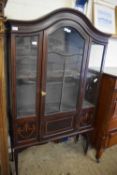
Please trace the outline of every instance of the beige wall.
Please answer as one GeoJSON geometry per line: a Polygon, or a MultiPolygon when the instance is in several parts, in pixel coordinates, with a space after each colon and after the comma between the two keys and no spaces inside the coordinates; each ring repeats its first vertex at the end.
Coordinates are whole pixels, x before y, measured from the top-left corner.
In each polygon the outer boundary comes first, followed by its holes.
{"type": "Polygon", "coordinates": [[[8,0],[8,2],[5,9],[5,14],[8,18],[13,19],[29,20],[38,18],[54,10],[55,9],[63,7],[71,7],[73,3],[73,0],[8,0]]]}
{"type": "MultiPolygon", "coordinates": [[[[109,41],[109,43],[106,57],[105,64],[105,70],[106,68],[107,67],[116,67],[117,69],[117,53],[116,55],[117,49],[117,38],[111,38],[109,41]]],[[[99,2],[109,6],[114,9],[116,5],[117,7],[117,0],[94,0],[94,2],[99,2]]],[[[91,1],[93,0],[88,0],[91,1]]]]}
{"type": "MultiPolygon", "coordinates": [[[[29,20],[38,18],[58,8],[65,7],[73,7],[73,4],[75,0],[8,0],[7,6],[6,6],[5,10],[5,14],[7,18],[14,19],[29,20]]],[[[116,54],[117,50],[117,38],[115,39],[114,40],[113,38],[109,40],[109,46],[107,52],[106,60],[105,63],[105,67],[117,67],[117,58],[116,54]]],[[[106,3],[107,2],[109,3],[111,7],[115,7],[113,6],[117,5],[117,0],[94,0],[96,2],[106,3]]],[[[89,1],[87,15],[90,20],[92,21],[92,8],[93,0],[90,0],[89,1]]]]}

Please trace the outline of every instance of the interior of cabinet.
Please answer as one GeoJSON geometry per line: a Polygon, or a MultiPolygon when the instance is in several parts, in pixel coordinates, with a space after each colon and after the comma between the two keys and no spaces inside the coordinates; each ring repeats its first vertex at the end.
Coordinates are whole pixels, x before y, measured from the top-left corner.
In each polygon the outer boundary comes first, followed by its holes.
{"type": "Polygon", "coordinates": [[[100,44],[98,44],[94,42],[92,42],[91,47],[90,55],[89,58],[88,69],[86,78],[85,93],[83,104],[83,109],[88,108],[95,107],[97,102],[99,92],[99,88],[100,74],[102,67],[102,63],[104,50],[104,46],[100,44]]]}
{"type": "Polygon", "coordinates": [[[69,26],[70,27],[63,27],[55,31],[55,32],[48,36],[48,46],[47,67],[47,76],[46,91],[47,95],[46,96],[45,109],[45,113],[46,115],[51,113],[60,112],[64,112],[72,111],[76,110],[76,105],[78,97],[78,93],[80,81],[80,77],[81,67],[83,55],[84,44],[84,40],[77,31],[73,28],[69,26]]]}
{"type": "Polygon", "coordinates": [[[38,36],[20,36],[16,37],[16,91],[17,97],[16,95],[17,103],[17,117],[20,118],[24,116],[28,116],[33,115],[36,113],[36,106],[35,108],[36,100],[36,90],[37,72],[37,62],[38,44],[38,36]]]}

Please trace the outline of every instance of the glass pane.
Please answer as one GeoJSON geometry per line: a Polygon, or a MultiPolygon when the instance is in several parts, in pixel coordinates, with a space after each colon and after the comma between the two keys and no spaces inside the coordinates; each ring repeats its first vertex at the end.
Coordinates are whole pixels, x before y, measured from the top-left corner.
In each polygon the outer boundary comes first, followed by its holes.
{"type": "Polygon", "coordinates": [[[90,108],[95,106],[97,100],[98,94],[99,77],[100,73],[101,66],[102,62],[104,46],[103,45],[95,44],[97,43],[92,43],[91,48],[91,50],[90,54],[88,70],[86,82],[85,94],[85,98],[83,104],[83,108],[90,108]]]}
{"type": "Polygon", "coordinates": [[[89,69],[95,70],[99,72],[101,67],[103,53],[104,47],[105,46],[93,43],[91,46],[90,56],[89,63],[89,69]]]}
{"type": "Polygon", "coordinates": [[[46,89],[45,108],[45,114],[49,114],[59,112],[63,112],[72,111],[76,110],[76,106],[78,97],[79,84],[81,67],[83,55],[84,45],[84,40],[80,34],[79,35],[78,31],[71,27],[63,27],[57,30],[48,37],[48,49],[47,68],[46,89]]]}
{"type": "Polygon", "coordinates": [[[36,111],[35,103],[36,99],[36,80],[37,64],[37,60],[38,36],[30,36],[24,37],[20,36],[22,37],[16,37],[16,86],[17,110],[17,116],[18,118],[21,117],[28,115],[29,116],[31,115],[35,115],[36,111]]]}

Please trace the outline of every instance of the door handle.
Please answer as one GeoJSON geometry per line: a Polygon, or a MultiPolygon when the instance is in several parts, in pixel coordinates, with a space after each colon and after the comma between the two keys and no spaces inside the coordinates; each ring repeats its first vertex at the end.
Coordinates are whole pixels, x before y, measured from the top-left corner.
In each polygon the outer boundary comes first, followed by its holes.
{"type": "Polygon", "coordinates": [[[41,90],[41,95],[44,96],[46,96],[46,92],[42,91],[41,90]]]}

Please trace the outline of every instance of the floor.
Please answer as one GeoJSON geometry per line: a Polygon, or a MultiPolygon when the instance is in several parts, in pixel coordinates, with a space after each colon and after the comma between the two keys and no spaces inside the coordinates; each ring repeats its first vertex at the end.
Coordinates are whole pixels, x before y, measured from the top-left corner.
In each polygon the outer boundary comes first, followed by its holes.
{"type": "MultiPolygon", "coordinates": [[[[60,143],[56,144],[54,143],[50,143],[43,145],[39,146],[35,146],[27,149],[21,153],[19,155],[19,175],[117,175],[117,146],[114,146],[106,150],[102,157],[101,161],[100,163],[96,163],[95,156],[95,150],[91,148],[89,148],[88,153],[87,155],[84,155],[83,148],[83,142],[82,138],[76,145],[73,140],[74,139],[68,139],[70,140],[60,143]]],[[[13,170],[14,172],[14,167],[13,170]]]]}

